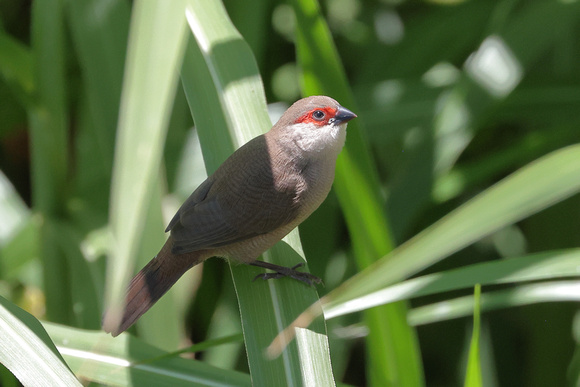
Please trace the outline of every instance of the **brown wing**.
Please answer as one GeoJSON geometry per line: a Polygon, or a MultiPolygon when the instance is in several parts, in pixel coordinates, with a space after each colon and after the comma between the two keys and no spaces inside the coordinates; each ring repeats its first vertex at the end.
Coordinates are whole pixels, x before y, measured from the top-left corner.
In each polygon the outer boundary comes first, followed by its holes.
{"type": "Polygon", "coordinates": [[[296,174],[289,174],[289,163],[280,163],[272,164],[267,150],[266,139],[260,135],[239,149],[187,199],[168,226],[174,241],[172,252],[178,254],[204,249],[214,248],[240,241],[262,234],[268,233],[291,221],[297,216],[298,210],[296,202],[301,186],[296,174]],[[274,184],[275,178],[284,175],[283,184],[274,184]]]}

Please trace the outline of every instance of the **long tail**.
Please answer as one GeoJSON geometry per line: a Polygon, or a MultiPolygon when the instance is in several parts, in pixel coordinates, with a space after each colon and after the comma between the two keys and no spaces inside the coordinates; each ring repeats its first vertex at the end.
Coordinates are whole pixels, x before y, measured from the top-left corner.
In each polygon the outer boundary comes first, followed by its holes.
{"type": "Polygon", "coordinates": [[[106,332],[110,332],[115,337],[126,330],[131,326],[161,298],[185,272],[203,260],[199,252],[176,255],[171,253],[172,238],[170,237],[156,257],[151,260],[131,281],[127,289],[126,304],[121,321],[119,326],[113,325],[112,320],[109,316],[109,312],[106,313],[103,320],[103,328],[106,332]]]}

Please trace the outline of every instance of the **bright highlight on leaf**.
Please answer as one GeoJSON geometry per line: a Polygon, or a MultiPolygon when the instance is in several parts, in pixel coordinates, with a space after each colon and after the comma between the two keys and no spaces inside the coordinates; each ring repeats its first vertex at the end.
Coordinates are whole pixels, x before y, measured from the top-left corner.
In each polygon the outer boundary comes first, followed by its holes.
{"type": "MultiPolygon", "coordinates": [[[[413,274],[501,228],[520,220],[571,196],[580,192],[580,159],[580,145],[574,145],[554,152],[536,161],[514,173],[455,210],[401,246],[366,270],[358,274],[321,299],[324,310],[334,316],[338,315],[337,308],[343,308],[341,314],[356,310],[357,298],[371,295],[384,287],[413,274]]],[[[372,304],[379,304],[379,300],[373,300],[372,304]]]]}
{"type": "Polygon", "coordinates": [[[477,284],[475,287],[474,296],[473,323],[473,332],[469,352],[467,368],[464,387],[482,387],[482,381],[480,357],[480,328],[481,322],[480,309],[481,285],[477,284]]]}
{"type": "MultiPolygon", "coordinates": [[[[218,3],[199,0],[190,0],[187,8],[188,22],[193,35],[186,49],[182,74],[183,87],[198,131],[208,172],[212,172],[240,145],[270,129],[271,123],[267,113],[263,88],[256,63],[248,46],[231,23],[222,5],[218,3]]],[[[273,359],[264,356],[266,348],[274,336],[318,298],[315,290],[295,281],[251,281],[259,272],[254,268],[244,265],[230,265],[239,304],[247,354],[252,381],[256,385],[300,385],[304,382],[299,360],[307,353],[325,366],[317,369],[326,373],[331,373],[330,358],[320,357],[328,345],[323,321],[319,320],[311,328],[317,340],[309,340],[309,345],[300,352],[295,342],[285,350],[280,357],[273,359]]],[[[262,256],[265,261],[289,267],[304,260],[297,230],[295,230],[262,256]]],[[[323,377],[333,379],[332,374],[323,377]]]]}
{"type": "Polygon", "coordinates": [[[72,386],[81,386],[81,384],[69,369],[42,326],[35,318],[0,296],[0,363],[13,372],[24,386],[57,386],[61,385],[72,386]]]}

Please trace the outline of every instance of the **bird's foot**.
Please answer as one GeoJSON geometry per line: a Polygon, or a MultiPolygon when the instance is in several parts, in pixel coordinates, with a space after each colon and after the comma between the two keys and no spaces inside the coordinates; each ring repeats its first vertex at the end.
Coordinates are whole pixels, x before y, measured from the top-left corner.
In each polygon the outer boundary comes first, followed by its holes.
{"type": "Polygon", "coordinates": [[[287,277],[300,281],[310,286],[315,286],[315,284],[323,284],[322,280],[318,277],[306,272],[300,272],[295,269],[304,266],[304,263],[300,263],[290,268],[261,261],[254,261],[251,265],[268,269],[274,271],[273,273],[262,273],[255,276],[253,282],[259,278],[264,280],[277,279],[287,277]]]}

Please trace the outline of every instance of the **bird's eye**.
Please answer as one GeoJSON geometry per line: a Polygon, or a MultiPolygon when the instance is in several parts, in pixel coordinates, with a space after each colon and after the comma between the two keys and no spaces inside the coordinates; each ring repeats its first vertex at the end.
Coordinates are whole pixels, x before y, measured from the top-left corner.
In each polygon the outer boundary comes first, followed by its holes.
{"type": "Polygon", "coordinates": [[[315,110],[312,114],[312,117],[316,120],[320,121],[324,119],[325,117],[325,113],[323,111],[319,110],[315,110]]]}

